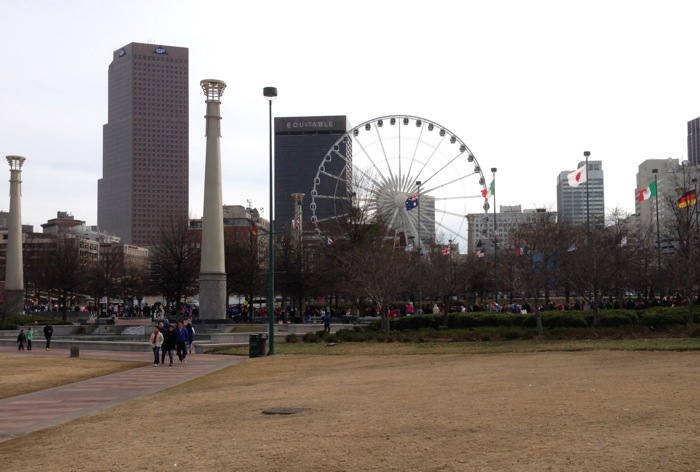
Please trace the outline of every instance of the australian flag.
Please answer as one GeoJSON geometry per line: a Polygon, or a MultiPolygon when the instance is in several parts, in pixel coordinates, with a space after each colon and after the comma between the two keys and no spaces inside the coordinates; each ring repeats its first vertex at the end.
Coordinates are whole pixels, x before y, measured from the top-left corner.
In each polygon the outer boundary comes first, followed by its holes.
{"type": "Polygon", "coordinates": [[[416,193],[415,193],[405,201],[405,206],[407,211],[409,211],[418,206],[419,204],[418,194],[416,193]]]}

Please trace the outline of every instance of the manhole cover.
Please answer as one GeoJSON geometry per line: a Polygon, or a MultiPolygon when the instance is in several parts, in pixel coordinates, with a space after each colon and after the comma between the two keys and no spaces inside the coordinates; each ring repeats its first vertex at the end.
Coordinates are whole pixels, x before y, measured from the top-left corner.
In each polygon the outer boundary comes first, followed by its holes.
{"type": "Polygon", "coordinates": [[[272,415],[288,415],[300,413],[305,412],[311,410],[308,408],[299,408],[288,407],[284,408],[272,408],[266,409],[262,411],[263,414],[272,415]]]}

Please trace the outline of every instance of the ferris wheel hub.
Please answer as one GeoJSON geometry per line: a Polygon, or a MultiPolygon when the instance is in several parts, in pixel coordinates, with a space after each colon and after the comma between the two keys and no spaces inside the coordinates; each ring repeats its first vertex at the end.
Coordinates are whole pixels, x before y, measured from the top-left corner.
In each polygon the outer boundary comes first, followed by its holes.
{"type": "Polygon", "coordinates": [[[394,197],[394,205],[399,209],[404,207],[406,203],[406,201],[408,197],[407,195],[401,192],[398,192],[394,197]]]}

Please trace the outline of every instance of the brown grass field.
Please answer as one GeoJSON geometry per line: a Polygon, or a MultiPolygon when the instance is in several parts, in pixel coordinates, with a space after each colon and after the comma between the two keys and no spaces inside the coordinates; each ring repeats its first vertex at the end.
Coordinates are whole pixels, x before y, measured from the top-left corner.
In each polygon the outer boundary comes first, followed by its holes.
{"type": "MultiPolygon", "coordinates": [[[[253,359],[154,395],[144,397],[61,425],[0,443],[0,468],[10,471],[375,471],[700,471],[700,412],[697,406],[697,390],[700,383],[700,352],[663,352],[591,351],[488,354],[396,355],[278,356],[253,359]],[[288,416],[261,414],[265,409],[278,407],[309,408],[306,412],[288,416]]],[[[10,378],[14,367],[2,360],[3,379],[10,378]]]]}

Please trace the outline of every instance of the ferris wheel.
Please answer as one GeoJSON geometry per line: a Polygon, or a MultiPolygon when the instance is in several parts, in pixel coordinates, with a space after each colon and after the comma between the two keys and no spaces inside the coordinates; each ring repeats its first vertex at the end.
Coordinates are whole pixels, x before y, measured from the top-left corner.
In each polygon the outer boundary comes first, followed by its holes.
{"type": "Polygon", "coordinates": [[[363,123],[346,132],[327,152],[318,168],[311,193],[311,219],[316,236],[341,235],[353,211],[359,208],[373,221],[381,221],[388,237],[394,237],[398,244],[413,242],[423,244],[466,241],[466,214],[481,211],[488,212],[489,204],[484,198],[486,191],[486,182],[480,165],[466,144],[447,128],[427,119],[405,115],[378,117],[363,123]]]}

